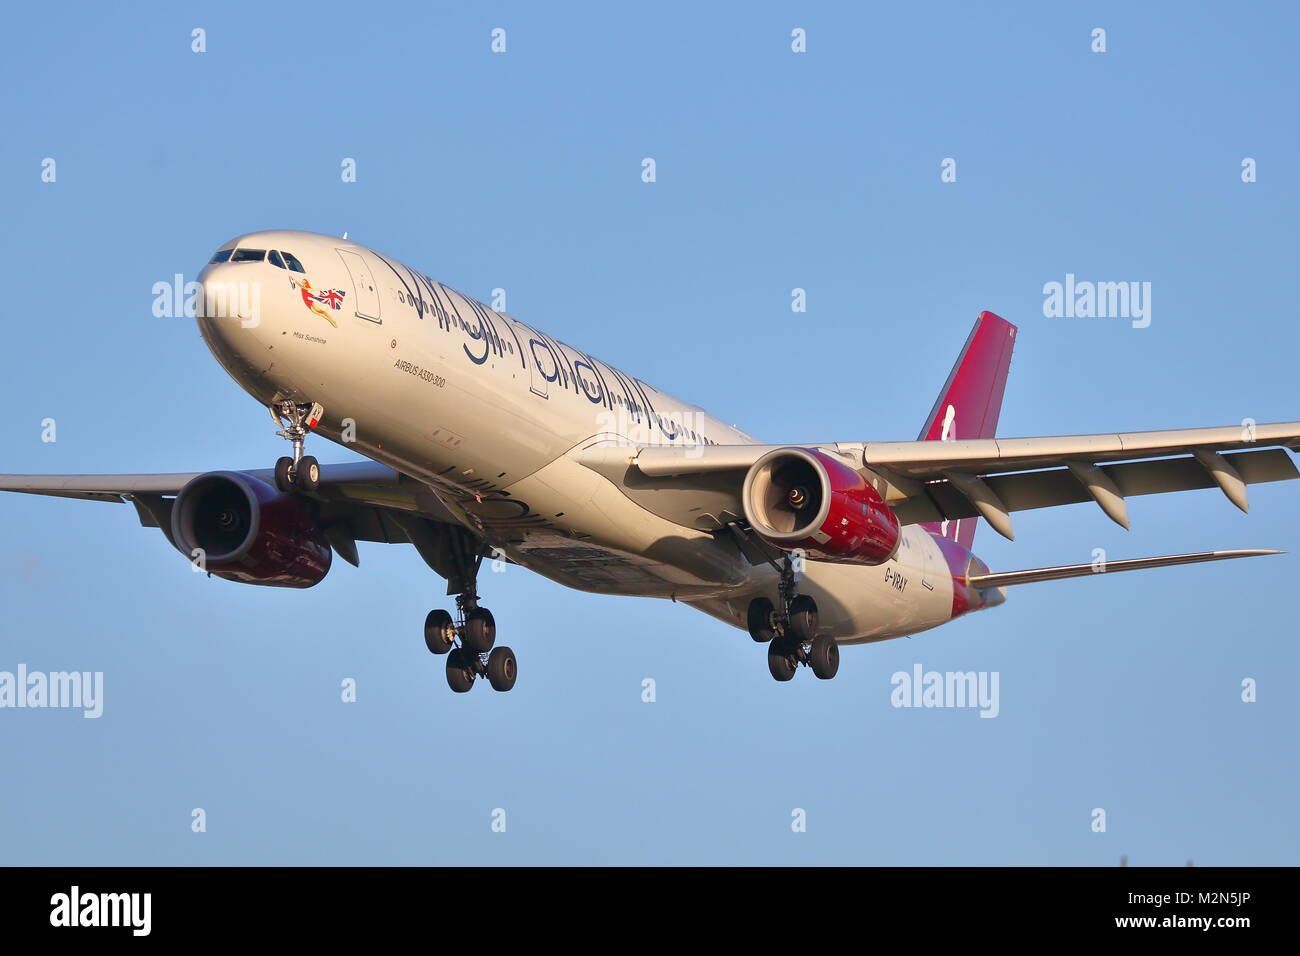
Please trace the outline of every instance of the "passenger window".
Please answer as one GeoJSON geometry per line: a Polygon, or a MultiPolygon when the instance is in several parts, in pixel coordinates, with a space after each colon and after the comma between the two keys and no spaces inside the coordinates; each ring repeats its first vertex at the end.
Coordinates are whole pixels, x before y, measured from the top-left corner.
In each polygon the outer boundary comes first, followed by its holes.
{"type": "Polygon", "coordinates": [[[232,262],[259,262],[264,260],[266,252],[264,249],[257,249],[239,248],[235,252],[231,259],[232,262]]]}
{"type": "Polygon", "coordinates": [[[221,250],[215,253],[210,260],[210,263],[223,263],[229,260],[234,249],[227,249],[225,250],[221,250]]]}
{"type": "Polygon", "coordinates": [[[285,267],[284,262],[278,251],[273,250],[269,252],[267,259],[273,266],[284,269],[285,267]]]}
{"type": "Polygon", "coordinates": [[[289,270],[301,273],[305,273],[305,269],[299,260],[291,253],[286,251],[282,253],[285,262],[289,270]]]}

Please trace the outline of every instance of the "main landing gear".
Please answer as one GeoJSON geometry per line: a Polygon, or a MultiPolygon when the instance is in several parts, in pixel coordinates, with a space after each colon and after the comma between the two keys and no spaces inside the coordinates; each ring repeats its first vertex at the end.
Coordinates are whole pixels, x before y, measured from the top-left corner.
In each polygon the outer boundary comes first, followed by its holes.
{"type": "Polygon", "coordinates": [[[472,689],[477,678],[486,677],[492,688],[500,692],[512,690],[517,678],[517,661],[510,647],[494,647],[496,632],[493,616],[487,608],[467,605],[466,594],[457,597],[459,623],[444,609],[434,609],[427,615],[424,629],[426,646],[435,655],[447,655],[446,668],[447,681],[453,692],[464,693],[472,689]]]}
{"type": "Polygon", "coordinates": [[[517,678],[517,661],[510,647],[495,646],[496,627],[492,612],[478,604],[475,582],[482,557],[478,556],[466,563],[465,574],[459,578],[467,589],[456,596],[457,619],[444,609],[434,609],[427,614],[424,630],[426,647],[435,655],[446,655],[446,680],[455,693],[464,693],[472,689],[477,678],[486,677],[492,688],[502,693],[513,688],[517,678]]]}
{"type": "Polygon", "coordinates": [[[270,407],[271,416],[283,428],[276,434],[293,443],[293,457],[286,456],[279,458],[275,465],[274,478],[276,487],[286,494],[295,491],[313,491],[319,486],[320,468],[317,458],[303,454],[305,438],[319,422],[323,414],[323,408],[319,403],[305,404],[284,401],[270,407]]]}
{"type": "Polygon", "coordinates": [[[828,680],[837,674],[839,663],[839,648],[833,636],[817,634],[819,622],[816,603],[810,596],[797,594],[797,585],[791,559],[787,557],[779,568],[781,574],[779,589],[780,611],[767,597],[756,597],[750,602],[747,613],[747,628],[754,641],[768,644],[768,667],[774,679],[783,682],[792,680],[800,663],[810,667],[819,679],[828,680]]]}

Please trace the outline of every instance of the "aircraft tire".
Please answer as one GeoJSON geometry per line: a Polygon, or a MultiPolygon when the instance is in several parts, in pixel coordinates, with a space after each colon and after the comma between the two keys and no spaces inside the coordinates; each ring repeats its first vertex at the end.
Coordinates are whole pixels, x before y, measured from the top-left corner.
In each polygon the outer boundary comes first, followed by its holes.
{"type": "Polygon", "coordinates": [[[487,666],[487,675],[490,683],[494,690],[504,692],[511,690],[515,684],[517,677],[517,663],[514,653],[509,647],[497,646],[489,656],[487,666]]]}
{"type": "Polygon", "coordinates": [[[834,638],[828,635],[820,635],[813,639],[809,656],[809,662],[812,669],[817,678],[824,680],[832,679],[836,675],[839,665],[839,650],[838,645],[834,638]]]}
{"type": "Polygon", "coordinates": [[[435,609],[428,613],[424,627],[424,636],[426,645],[429,651],[436,655],[447,654],[454,646],[455,630],[451,615],[443,609],[435,609]]]}
{"type": "Polygon", "coordinates": [[[312,456],[304,456],[299,461],[295,470],[295,483],[302,491],[315,491],[319,485],[320,475],[320,467],[316,458],[312,456]]]}
{"type": "Polygon", "coordinates": [[[470,610],[466,615],[461,637],[463,645],[469,653],[488,653],[495,643],[496,632],[494,618],[487,608],[478,607],[470,610]]]}
{"type": "Polygon", "coordinates": [[[773,602],[764,597],[756,597],[749,603],[747,614],[747,626],[749,634],[755,642],[768,643],[777,635],[772,623],[772,615],[774,608],[773,602]]]}
{"type": "Polygon", "coordinates": [[[475,682],[475,675],[468,665],[463,652],[460,648],[455,648],[447,655],[446,670],[446,676],[448,684],[455,693],[464,693],[472,689],[475,682]]]}
{"type": "Polygon", "coordinates": [[[274,483],[278,490],[284,493],[291,493],[294,489],[292,478],[293,462],[292,458],[285,456],[277,460],[274,470],[274,483]]]}
{"type": "Polygon", "coordinates": [[[800,595],[795,597],[791,603],[789,613],[789,623],[787,629],[787,636],[798,643],[802,644],[811,642],[816,635],[819,622],[818,610],[815,602],[809,595],[800,595]]]}
{"type": "Polygon", "coordinates": [[[772,677],[779,682],[786,682],[793,678],[797,669],[797,663],[786,641],[781,639],[775,639],[769,645],[767,657],[769,669],[772,677]]]}

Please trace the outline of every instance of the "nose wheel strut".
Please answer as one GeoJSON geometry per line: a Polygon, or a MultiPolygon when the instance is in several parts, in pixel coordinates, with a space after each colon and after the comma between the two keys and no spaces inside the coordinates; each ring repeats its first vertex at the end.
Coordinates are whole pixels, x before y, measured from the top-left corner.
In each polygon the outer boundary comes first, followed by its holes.
{"type": "Polygon", "coordinates": [[[278,490],[287,493],[298,491],[314,491],[319,485],[320,467],[316,458],[304,454],[305,439],[320,422],[324,409],[319,403],[306,404],[283,401],[269,407],[273,420],[282,427],[276,434],[292,443],[293,451],[292,456],[283,456],[276,462],[274,479],[278,490]]]}

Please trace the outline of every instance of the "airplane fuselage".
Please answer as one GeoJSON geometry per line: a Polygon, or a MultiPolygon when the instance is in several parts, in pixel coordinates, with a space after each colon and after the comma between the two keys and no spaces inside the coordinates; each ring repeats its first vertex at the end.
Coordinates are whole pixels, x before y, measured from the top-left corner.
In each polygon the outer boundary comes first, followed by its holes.
{"type": "MultiPolygon", "coordinates": [[[[564,585],[592,592],[674,598],[743,629],[750,598],[777,594],[778,570],[746,560],[728,536],[688,513],[672,510],[671,491],[660,491],[653,505],[576,460],[577,451],[600,444],[635,449],[655,445],[751,445],[758,440],[695,407],[388,257],[345,239],[291,230],[247,234],[223,245],[214,260],[233,250],[265,250],[267,257],[211,262],[200,275],[205,306],[197,319],[205,341],[229,374],[264,406],[289,401],[322,404],[325,413],[315,432],[429,485],[502,555],[564,585]]],[[[799,587],[818,602],[821,629],[843,643],[875,641],[925,630],[982,605],[983,599],[960,584],[973,557],[957,543],[910,524],[893,559],[875,567],[807,560],[799,587]]]]}

